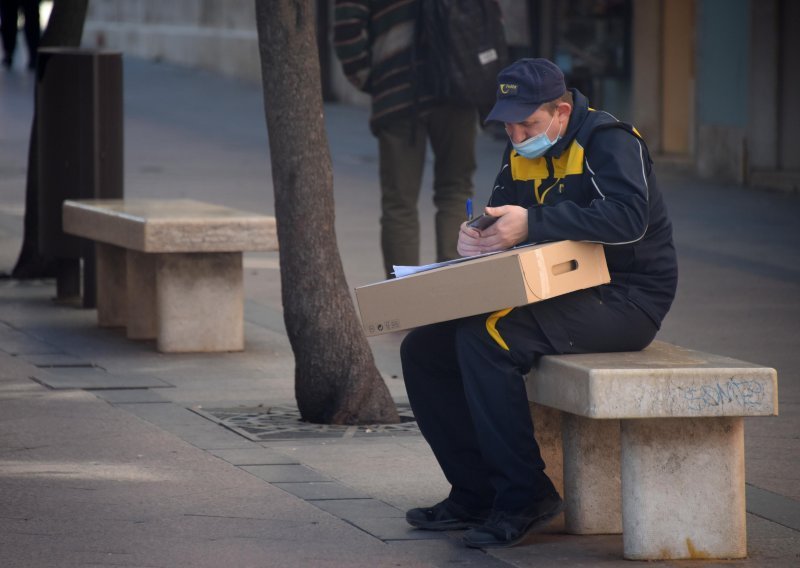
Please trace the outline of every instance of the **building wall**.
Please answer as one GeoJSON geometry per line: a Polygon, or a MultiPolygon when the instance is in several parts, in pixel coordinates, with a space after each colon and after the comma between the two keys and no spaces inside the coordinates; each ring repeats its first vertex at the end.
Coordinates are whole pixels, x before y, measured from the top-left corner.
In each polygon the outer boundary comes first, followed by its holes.
{"type": "MultiPolygon", "coordinates": [[[[105,47],[149,59],[163,60],[178,64],[206,69],[257,84],[261,78],[253,0],[90,0],[84,35],[84,45],[88,47],[105,47]]],[[[369,104],[369,97],[351,86],[341,71],[341,66],[331,48],[329,61],[331,90],[334,97],[343,102],[364,105],[369,104]]],[[[500,0],[506,19],[509,39],[513,42],[529,41],[527,3],[511,0],[500,0]]],[[[333,0],[328,0],[329,13],[333,19],[333,0]]],[[[332,46],[332,28],[327,35],[332,46]]]]}
{"type": "Polygon", "coordinates": [[[752,58],[750,62],[750,83],[752,87],[752,95],[749,101],[748,141],[747,148],[748,162],[747,183],[757,187],[777,188],[789,191],[800,191],[800,145],[795,142],[796,133],[800,130],[800,107],[796,104],[797,94],[800,90],[800,34],[796,34],[795,23],[800,20],[800,3],[795,0],[760,0],[750,4],[752,58]]]}
{"type": "Polygon", "coordinates": [[[686,155],[693,151],[693,137],[695,103],[694,96],[696,87],[694,73],[695,31],[695,0],[670,0],[662,4],[663,8],[661,16],[663,31],[661,44],[662,62],[662,78],[661,83],[663,91],[661,99],[662,127],[661,148],[664,153],[686,155]]]}
{"type": "Polygon", "coordinates": [[[254,81],[260,81],[260,66],[258,54],[253,0],[171,0],[167,2],[159,0],[92,0],[89,5],[84,33],[84,45],[91,47],[105,47],[145,58],[168,61],[184,65],[212,70],[228,76],[254,81]]]}
{"type": "Polygon", "coordinates": [[[779,100],[778,114],[780,127],[780,152],[779,165],[782,169],[800,174],[800,146],[797,142],[797,134],[800,127],[800,107],[797,103],[800,90],[800,34],[796,28],[800,20],[800,3],[795,0],[782,0],[779,27],[781,42],[779,53],[780,69],[780,77],[779,82],[781,90],[779,100]]]}
{"type": "MultiPolygon", "coordinates": [[[[800,145],[793,142],[800,125],[800,107],[794,103],[800,84],[800,35],[792,28],[800,14],[800,0],[636,0],[633,4],[631,94],[631,120],[644,133],[652,151],[679,164],[692,167],[703,177],[798,191],[800,184],[800,145]]],[[[253,0],[91,0],[84,35],[84,45],[107,47],[145,58],[158,59],[209,70],[256,83],[261,82],[253,0]]],[[[548,57],[558,25],[554,0],[500,0],[506,16],[507,36],[518,52],[548,57]]],[[[332,49],[327,50],[332,95],[344,102],[366,105],[370,99],[347,82],[332,49]]],[[[327,30],[328,43],[332,44],[332,29],[327,30]]],[[[333,0],[327,0],[331,19],[333,0]]]]}
{"type": "Polygon", "coordinates": [[[794,134],[800,130],[800,107],[794,102],[800,86],[800,35],[795,32],[793,23],[800,19],[800,2],[792,0],[637,0],[634,4],[633,49],[633,118],[660,162],[689,168],[703,177],[767,188],[800,191],[800,145],[794,143],[794,134]]]}
{"type": "Polygon", "coordinates": [[[631,110],[632,122],[644,137],[651,152],[656,153],[661,152],[661,68],[660,64],[662,39],[661,22],[662,0],[639,0],[633,4],[632,49],[632,103],[631,110]]]}
{"type": "Polygon", "coordinates": [[[747,165],[746,142],[749,102],[749,63],[750,59],[749,28],[749,0],[700,0],[697,4],[697,72],[696,109],[697,131],[696,165],[698,173],[704,177],[743,183],[746,177],[747,165]]]}
{"type": "Polygon", "coordinates": [[[758,170],[775,170],[778,166],[778,123],[776,110],[779,104],[779,90],[778,86],[779,68],[779,35],[775,33],[779,17],[777,0],[763,0],[751,6],[750,15],[752,23],[751,39],[753,47],[753,55],[750,66],[751,80],[759,86],[757,95],[749,99],[749,113],[750,117],[748,137],[751,141],[749,155],[751,166],[758,170]]]}

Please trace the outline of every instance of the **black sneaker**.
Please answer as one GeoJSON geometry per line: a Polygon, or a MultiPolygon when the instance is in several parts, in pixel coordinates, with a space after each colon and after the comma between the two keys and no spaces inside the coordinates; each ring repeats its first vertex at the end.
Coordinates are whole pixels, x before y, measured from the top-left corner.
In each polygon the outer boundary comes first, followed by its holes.
{"type": "Polygon", "coordinates": [[[563,500],[556,494],[537,501],[532,505],[518,511],[493,511],[484,525],[469,530],[463,537],[464,542],[468,547],[477,548],[502,548],[514,546],[524,540],[527,535],[545,525],[560,513],[563,509],[563,500]]]}
{"type": "Polygon", "coordinates": [[[490,511],[471,511],[447,499],[446,499],[429,508],[417,508],[407,511],[406,520],[412,526],[419,529],[440,531],[449,530],[460,530],[479,526],[486,522],[490,511]]]}

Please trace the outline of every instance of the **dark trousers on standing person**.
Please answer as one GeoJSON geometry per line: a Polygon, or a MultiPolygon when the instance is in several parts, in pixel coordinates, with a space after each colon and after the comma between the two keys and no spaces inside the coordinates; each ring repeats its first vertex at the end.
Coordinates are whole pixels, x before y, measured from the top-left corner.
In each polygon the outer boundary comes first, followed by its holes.
{"type": "Polygon", "coordinates": [[[606,285],[510,310],[435,324],[416,329],[407,335],[401,347],[402,366],[409,400],[419,426],[451,486],[450,499],[468,510],[515,511],[556,492],[545,472],[545,466],[535,439],[525,384],[525,375],[542,354],[641,350],[651,342],[658,328],[652,320],[620,292],[606,285]]]}
{"type": "Polygon", "coordinates": [[[39,0],[0,0],[0,33],[2,40],[4,54],[2,63],[7,67],[11,67],[16,46],[18,29],[17,20],[20,8],[22,8],[25,20],[24,28],[29,57],[28,68],[35,68],[37,52],[39,46],[40,34],[39,9],[39,0]]]}
{"type": "Polygon", "coordinates": [[[382,199],[381,244],[387,278],[391,276],[393,265],[418,265],[420,254],[420,227],[418,211],[418,202],[425,163],[426,149],[429,140],[434,156],[433,199],[436,210],[435,220],[437,261],[458,258],[457,241],[461,223],[465,220],[465,202],[473,193],[472,177],[476,168],[475,143],[477,132],[477,113],[475,108],[447,104],[437,106],[415,118],[401,117],[383,123],[376,133],[379,143],[379,164],[382,199]]]}

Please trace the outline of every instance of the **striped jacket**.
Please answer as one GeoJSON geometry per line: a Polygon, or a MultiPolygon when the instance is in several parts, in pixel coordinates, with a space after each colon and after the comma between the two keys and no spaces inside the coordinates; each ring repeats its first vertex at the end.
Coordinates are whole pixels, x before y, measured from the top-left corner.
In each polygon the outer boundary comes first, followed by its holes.
{"type": "Polygon", "coordinates": [[[359,89],[370,94],[372,106],[370,121],[371,129],[375,134],[383,121],[427,110],[436,102],[430,87],[423,81],[416,81],[414,77],[422,77],[426,63],[424,54],[418,53],[415,44],[415,25],[419,10],[419,0],[335,0],[334,47],[348,79],[359,89]]]}

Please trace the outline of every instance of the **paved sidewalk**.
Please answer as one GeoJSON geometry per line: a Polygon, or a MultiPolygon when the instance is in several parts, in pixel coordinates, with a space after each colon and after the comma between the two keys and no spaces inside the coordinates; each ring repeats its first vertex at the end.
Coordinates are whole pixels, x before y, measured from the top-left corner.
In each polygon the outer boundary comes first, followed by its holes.
{"type": "MultiPolygon", "coordinates": [[[[411,423],[392,428],[294,428],[293,361],[282,319],[277,254],[245,254],[246,352],[235,354],[159,354],[151,342],[131,342],[119,331],[96,328],[94,311],[53,303],[54,282],[0,280],[0,567],[143,566],[153,567],[280,566],[624,566],[621,536],[535,535],[527,546],[489,553],[463,548],[459,533],[435,534],[411,530],[402,519],[406,508],[439,501],[448,488],[428,448],[411,423]]],[[[681,272],[679,295],[658,338],[778,368],[781,417],[746,420],[749,560],[727,562],[663,562],[667,566],[795,566],[800,564],[800,293],[800,197],[704,182],[665,170],[659,175],[675,225],[681,272]]],[[[189,197],[272,214],[273,194],[260,89],[202,72],[125,58],[125,195],[132,197],[189,197]]],[[[368,133],[365,109],[330,104],[325,111],[334,165],[338,241],[349,284],[355,286],[381,279],[376,143],[368,133]]],[[[0,76],[0,270],[11,270],[20,246],[28,139],[32,109],[33,76],[16,70],[0,76]]],[[[400,408],[407,403],[397,352],[401,333],[370,339],[379,369],[400,408]]],[[[479,136],[478,202],[486,198],[504,144],[486,135],[479,136]]],[[[433,218],[429,188],[422,193],[423,262],[433,261],[433,218]]]]}

